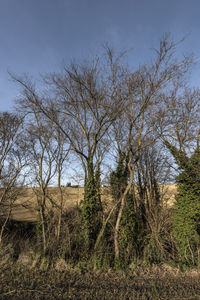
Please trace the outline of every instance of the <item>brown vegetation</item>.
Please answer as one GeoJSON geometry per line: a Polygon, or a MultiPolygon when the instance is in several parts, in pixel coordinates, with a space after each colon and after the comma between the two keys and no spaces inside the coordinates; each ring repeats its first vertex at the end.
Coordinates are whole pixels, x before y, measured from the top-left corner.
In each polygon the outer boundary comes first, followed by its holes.
{"type": "Polygon", "coordinates": [[[30,300],[46,299],[50,300],[57,299],[93,299],[91,300],[100,299],[121,300],[125,299],[144,300],[150,299],[154,300],[159,299],[174,299],[199,300],[200,288],[199,282],[200,278],[200,274],[183,273],[179,271],[177,275],[172,272],[167,272],[161,268],[154,268],[147,270],[137,269],[126,274],[122,272],[94,272],[68,268],[68,270],[60,272],[52,269],[47,271],[41,270],[40,271],[25,269],[19,265],[11,270],[5,268],[4,272],[0,274],[0,298],[3,300],[13,299],[11,300],[24,299],[30,300]]]}
{"type": "MultiPolygon", "coordinates": [[[[12,209],[11,218],[15,220],[22,221],[36,222],[38,217],[38,206],[36,194],[36,188],[24,188],[20,196],[16,201],[12,209]]],[[[81,200],[83,200],[84,196],[84,187],[62,187],[64,200],[64,211],[70,210],[72,208],[80,205],[81,200]]],[[[168,185],[161,185],[160,188],[162,192],[164,200],[164,205],[171,207],[173,204],[176,191],[176,184],[170,184],[168,185]]],[[[110,189],[109,187],[103,187],[101,190],[101,196],[104,207],[108,209],[112,207],[112,199],[110,189]]],[[[48,187],[48,195],[56,201],[58,192],[58,188],[54,187],[48,187]]],[[[50,202],[46,204],[50,209],[52,206],[50,202]]]]}

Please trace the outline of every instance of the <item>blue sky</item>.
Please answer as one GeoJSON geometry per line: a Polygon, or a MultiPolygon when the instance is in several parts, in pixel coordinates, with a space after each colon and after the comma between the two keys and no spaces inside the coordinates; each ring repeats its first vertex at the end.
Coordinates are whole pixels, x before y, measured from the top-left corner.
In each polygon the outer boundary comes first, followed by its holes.
{"type": "MultiPolygon", "coordinates": [[[[178,55],[193,52],[198,60],[200,56],[200,19],[199,15],[200,9],[200,0],[194,0],[0,0],[0,111],[11,109],[19,91],[8,75],[8,71],[20,75],[27,73],[36,78],[47,72],[59,70],[63,63],[69,63],[71,59],[83,59],[98,53],[103,43],[108,42],[117,49],[129,49],[129,62],[132,67],[147,62],[152,52],[152,48],[157,46],[160,38],[166,32],[170,32],[175,40],[187,36],[186,40],[178,49],[178,55]]],[[[199,86],[200,64],[198,63],[193,73],[192,83],[199,86]]]]}

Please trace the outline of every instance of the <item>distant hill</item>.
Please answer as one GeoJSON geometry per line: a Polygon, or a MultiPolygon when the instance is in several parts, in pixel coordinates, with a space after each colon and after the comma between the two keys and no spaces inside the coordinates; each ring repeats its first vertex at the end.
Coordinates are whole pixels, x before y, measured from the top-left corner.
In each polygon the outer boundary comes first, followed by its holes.
{"type": "MultiPolygon", "coordinates": [[[[39,194],[39,188],[24,188],[21,193],[14,205],[11,217],[16,220],[35,222],[37,220],[38,212],[37,198],[37,194],[39,194]]],[[[84,187],[62,187],[64,198],[64,211],[69,209],[80,205],[80,201],[83,200],[84,194],[84,187]]],[[[163,203],[168,206],[172,206],[174,201],[174,197],[176,192],[176,186],[174,183],[169,185],[161,185],[160,190],[163,197],[163,203]]],[[[101,191],[103,205],[108,209],[112,205],[111,201],[112,199],[109,187],[103,187],[101,191]]],[[[59,201],[59,197],[58,188],[54,187],[49,187],[48,192],[49,196],[55,201],[59,201]]],[[[50,201],[48,201],[47,204],[48,207],[52,207],[50,201]]]]}

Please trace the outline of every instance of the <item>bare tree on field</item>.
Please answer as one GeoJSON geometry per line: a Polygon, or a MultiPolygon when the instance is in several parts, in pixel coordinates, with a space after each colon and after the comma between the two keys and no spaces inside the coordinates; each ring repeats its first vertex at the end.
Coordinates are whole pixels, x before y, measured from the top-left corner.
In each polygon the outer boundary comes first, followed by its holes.
{"type": "Polygon", "coordinates": [[[97,161],[99,146],[108,132],[113,121],[121,111],[124,98],[118,97],[118,90],[121,88],[117,82],[116,71],[113,67],[116,63],[109,58],[111,66],[107,66],[107,74],[102,70],[98,59],[91,63],[87,63],[80,65],[72,64],[68,67],[64,67],[64,73],[52,74],[46,79],[47,83],[51,88],[51,97],[48,99],[37,93],[33,85],[26,80],[15,78],[23,88],[23,97],[20,103],[22,109],[30,113],[30,107],[39,112],[47,119],[51,120],[65,136],[65,137],[70,144],[73,151],[77,154],[81,161],[85,174],[85,191],[83,205],[83,212],[82,216],[86,232],[86,238],[89,246],[91,240],[95,240],[95,236],[97,231],[96,226],[97,222],[95,220],[99,213],[101,216],[101,202],[96,193],[94,168],[97,161]]]}
{"type": "Polygon", "coordinates": [[[65,198],[63,193],[62,182],[62,178],[64,170],[65,166],[66,168],[66,163],[68,159],[69,155],[71,149],[69,144],[66,143],[66,140],[64,135],[62,131],[57,127],[55,127],[53,133],[54,140],[50,148],[51,155],[55,158],[56,170],[57,183],[59,192],[59,196],[56,200],[51,197],[49,197],[49,199],[58,212],[58,220],[56,226],[56,237],[57,241],[59,241],[61,229],[63,213],[64,211],[65,198]]]}
{"type": "Polygon", "coordinates": [[[55,162],[55,156],[52,152],[52,145],[54,141],[53,130],[53,124],[47,123],[43,120],[42,116],[35,111],[33,121],[27,126],[27,140],[29,144],[29,158],[31,162],[31,167],[33,171],[34,181],[36,188],[34,188],[34,192],[36,193],[39,216],[38,226],[41,226],[41,234],[42,238],[43,252],[46,253],[48,240],[47,236],[48,226],[48,208],[47,203],[49,200],[49,196],[48,187],[56,173],[57,169],[55,162]]]}
{"type": "Polygon", "coordinates": [[[87,249],[91,249],[95,245],[102,222],[102,207],[96,182],[98,181],[95,175],[95,169],[100,175],[99,153],[105,154],[108,148],[103,146],[116,143],[119,152],[124,152],[127,159],[127,166],[129,174],[129,180],[119,200],[119,208],[114,231],[115,258],[119,259],[119,230],[127,196],[132,188],[137,160],[138,160],[144,148],[148,146],[164,133],[160,129],[165,122],[164,111],[166,97],[170,91],[174,91],[174,84],[180,85],[191,64],[191,57],[186,57],[181,60],[176,60],[175,53],[177,44],[171,40],[166,34],[160,41],[159,48],[155,50],[155,57],[149,65],[142,66],[133,72],[123,65],[121,54],[116,56],[114,51],[106,45],[105,50],[105,55],[92,61],[81,64],[72,63],[60,72],[46,76],[44,82],[47,88],[44,93],[38,92],[33,83],[24,78],[14,78],[23,89],[21,100],[18,101],[18,106],[27,114],[34,111],[43,118],[53,123],[65,137],[67,142],[80,161],[85,173],[85,188],[84,199],[82,203],[82,219],[85,245],[87,249]]]}
{"type": "Polygon", "coordinates": [[[127,195],[132,188],[135,170],[137,161],[145,148],[155,142],[159,135],[157,128],[157,122],[163,122],[160,113],[160,107],[164,105],[161,101],[161,95],[165,94],[172,87],[174,82],[180,82],[190,66],[190,58],[187,57],[180,61],[176,60],[173,55],[177,44],[170,40],[168,36],[164,36],[160,43],[159,49],[155,51],[156,53],[155,59],[150,66],[145,65],[130,75],[125,91],[124,95],[128,98],[127,105],[124,109],[124,113],[121,117],[122,119],[120,123],[116,123],[114,131],[116,143],[117,143],[119,151],[124,152],[128,158],[127,165],[129,172],[129,181],[120,199],[120,206],[116,223],[114,236],[115,252],[115,258],[119,260],[119,235],[120,223],[125,205],[127,195]]]}

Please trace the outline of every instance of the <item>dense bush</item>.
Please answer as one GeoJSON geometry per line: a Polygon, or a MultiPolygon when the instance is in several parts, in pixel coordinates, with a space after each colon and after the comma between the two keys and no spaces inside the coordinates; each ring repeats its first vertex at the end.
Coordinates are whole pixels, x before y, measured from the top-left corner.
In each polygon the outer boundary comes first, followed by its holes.
{"type": "Polygon", "coordinates": [[[200,236],[198,232],[198,225],[200,218],[200,179],[199,175],[200,165],[200,150],[198,146],[190,158],[183,152],[178,150],[170,144],[166,144],[172,153],[176,161],[179,166],[181,173],[176,177],[177,185],[177,191],[176,200],[173,211],[173,220],[174,228],[173,232],[177,243],[178,251],[180,260],[190,265],[198,265],[200,262],[199,252],[200,242],[200,236]]]}

